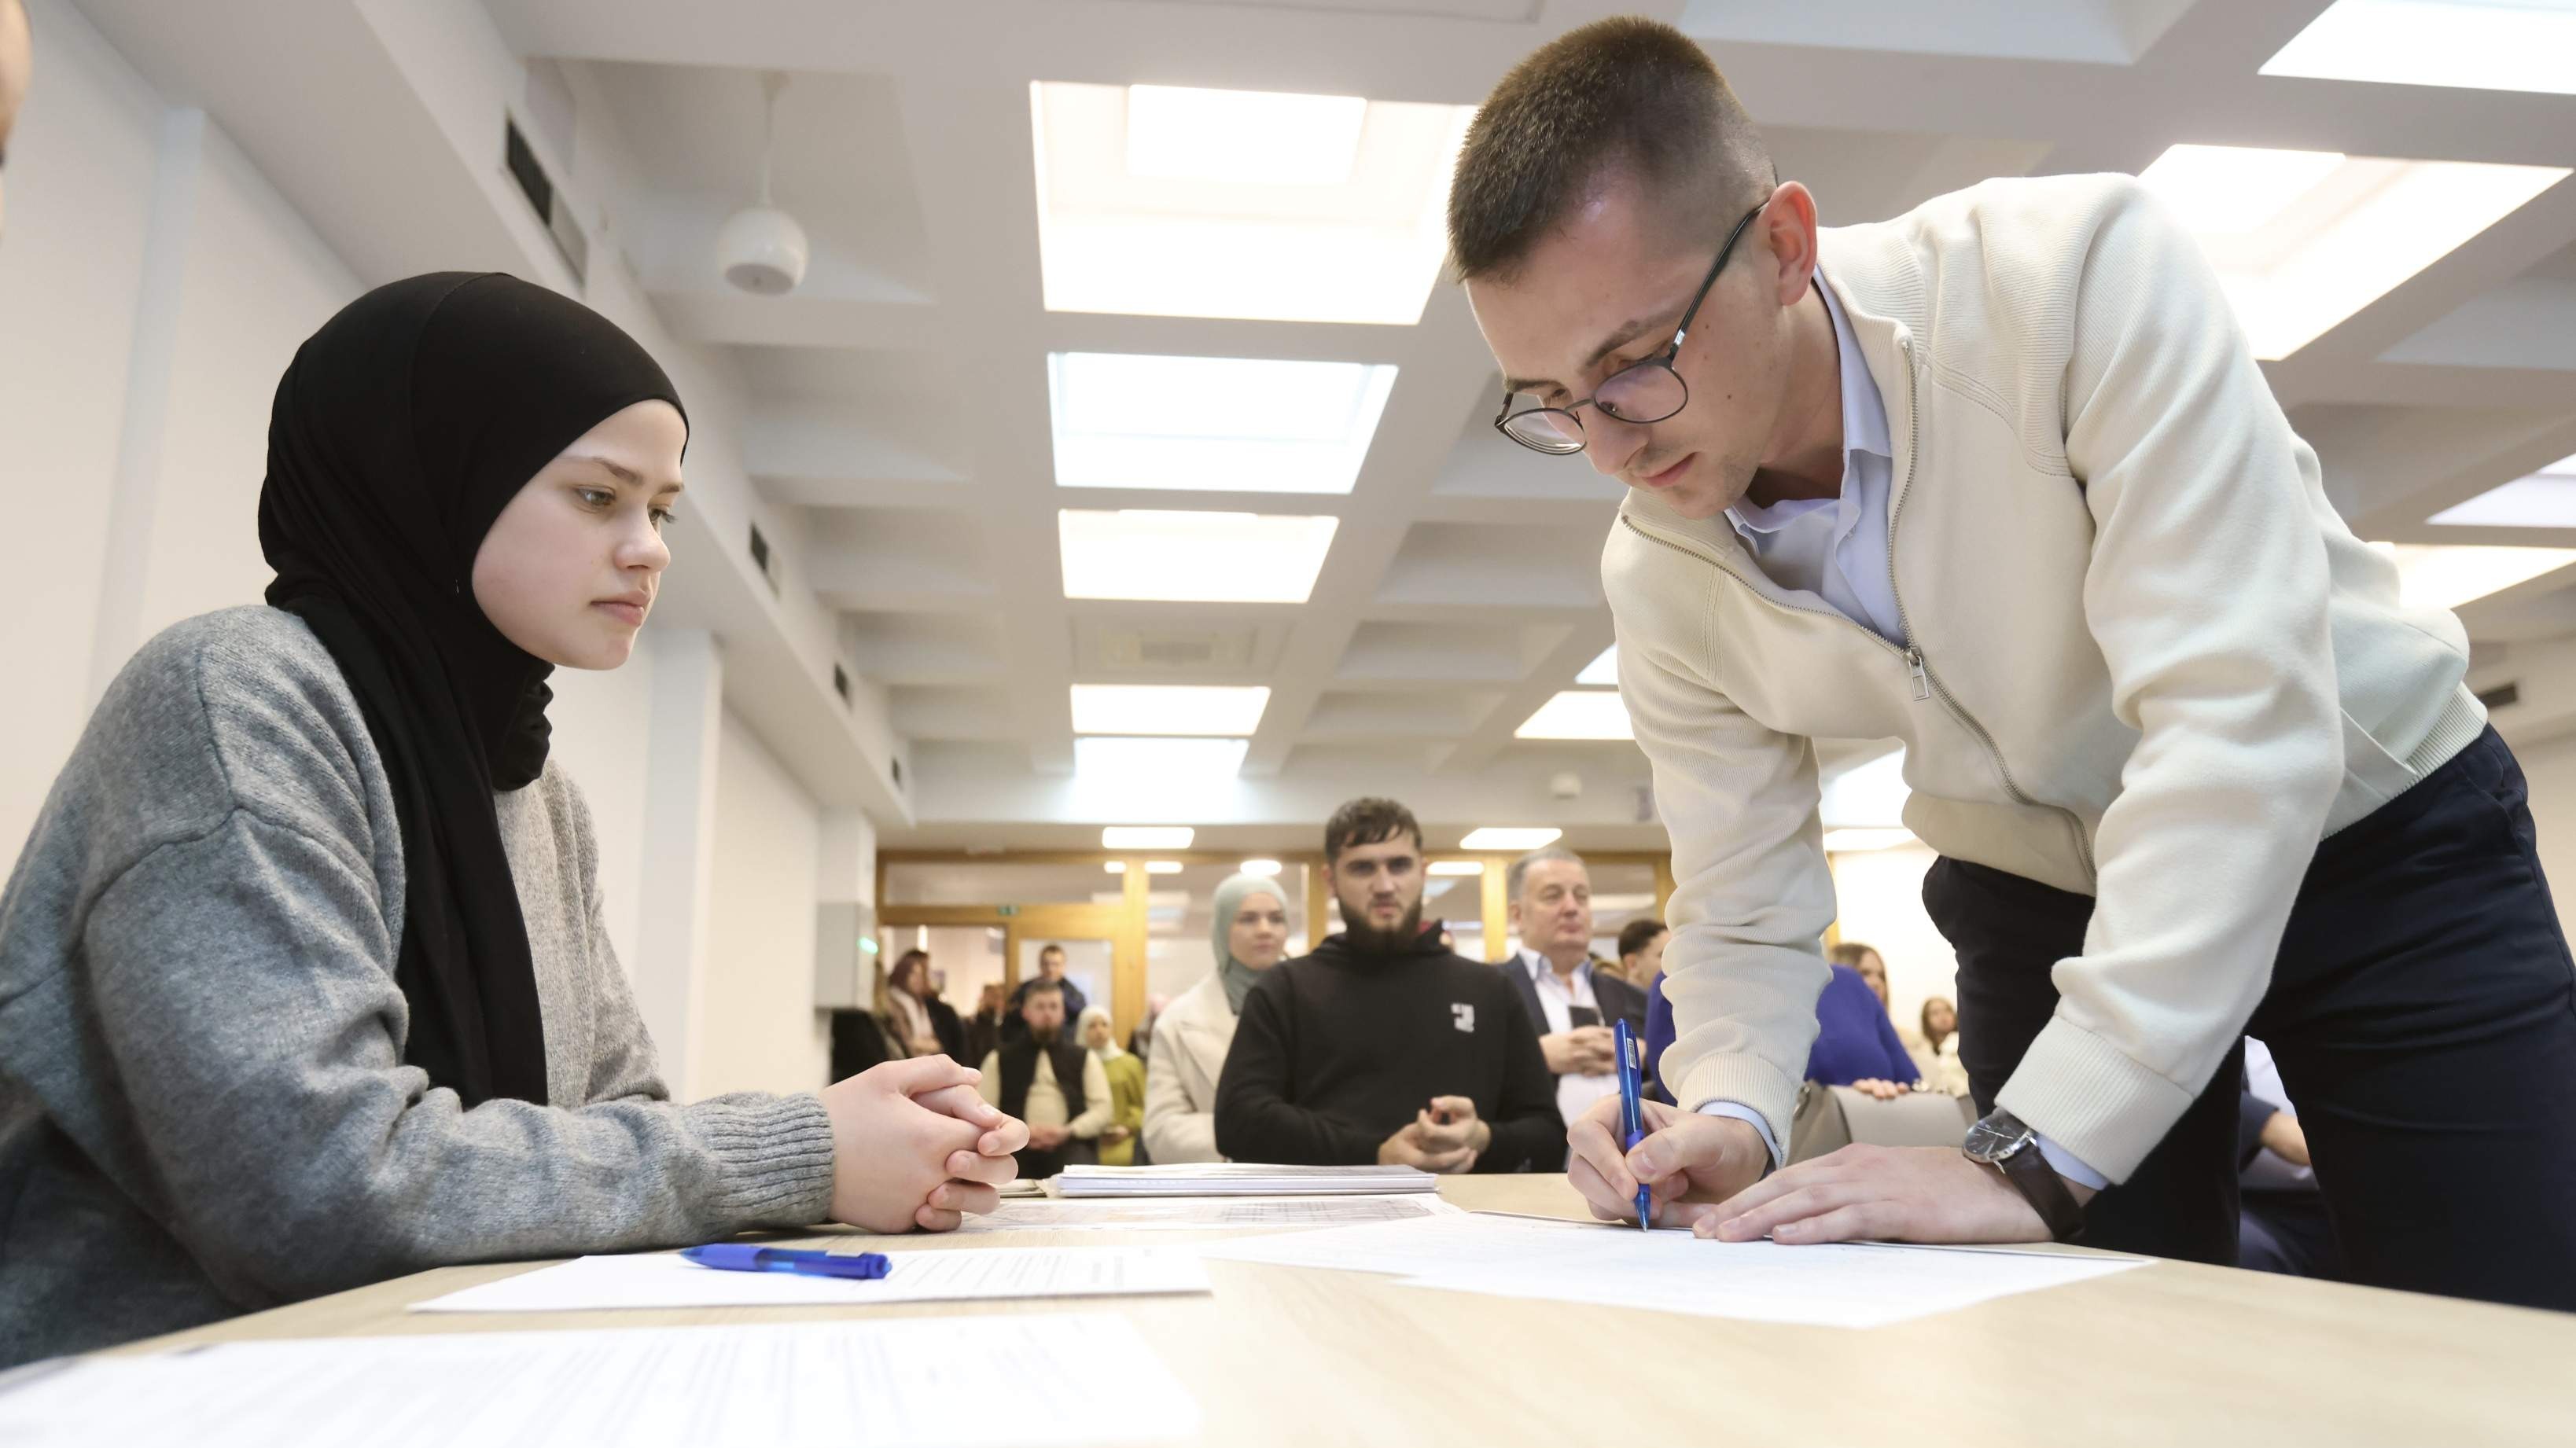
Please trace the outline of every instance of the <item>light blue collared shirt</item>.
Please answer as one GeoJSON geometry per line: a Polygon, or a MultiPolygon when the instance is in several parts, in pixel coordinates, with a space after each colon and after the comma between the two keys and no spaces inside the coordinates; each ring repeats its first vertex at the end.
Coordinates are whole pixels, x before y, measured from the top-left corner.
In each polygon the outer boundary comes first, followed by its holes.
{"type": "MultiPolygon", "coordinates": [[[[1882,393],[1868,369],[1847,316],[1819,269],[1815,284],[1832,318],[1837,348],[1845,466],[1841,487],[1835,498],[1787,500],[1768,508],[1742,501],[1726,514],[1765,576],[1785,589],[1807,594],[1832,611],[1866,627],[1900,649],[1909,645],[1896,596],[1889,545],[1893,457],[1891,433],[1882,393]]],[[[2035,1143],[2058,1174],[2097,1190],[2109,1184],[2106,1177],[2041,1134],[2035,1143]]],[[[1709,1101],[1697,1110],[1747,1121],[1758,1130],[1776,1166],[1784,1160],[1782,1146],[1760,1114],[1735,1101],[1709,1101]]]]}

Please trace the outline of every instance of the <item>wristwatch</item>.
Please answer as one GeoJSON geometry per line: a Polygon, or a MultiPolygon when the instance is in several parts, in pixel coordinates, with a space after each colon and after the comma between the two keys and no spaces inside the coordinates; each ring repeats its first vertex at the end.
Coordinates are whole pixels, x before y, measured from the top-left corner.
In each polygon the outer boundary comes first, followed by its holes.
{"type": "Polygon", "coordinates": [[[2033,1207],[2057,1243],[2074,1242],[2085,1227],[2083,1209],[2038,1148],[2037,1133],[2011,1113],[1998,1109],[1971,1126],[1963,1144],[1963,1154],[1970,1160],[1998,1171],[2033,1207]]]}

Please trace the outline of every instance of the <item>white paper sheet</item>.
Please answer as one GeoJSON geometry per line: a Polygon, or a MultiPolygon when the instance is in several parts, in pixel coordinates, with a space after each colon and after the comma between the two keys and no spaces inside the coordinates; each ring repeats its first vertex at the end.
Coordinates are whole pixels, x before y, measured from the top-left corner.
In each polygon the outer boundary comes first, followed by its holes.
{"type": "Polygon", "coordinates": [[[697,1265],[674,1253],[592,1256],[481,1285],[412,1305],[414,1312],[523,1312],[779,1305],[831,1305],[1206,1292],[1210,1289],[1196,1255],[1151,1248],[998,1248],[890,1253],[891,1271],[881,1280],[852,1280],[770,1272],[721,1271],[697,1265]]]}
{"type": "Polygon", "coordinates": [[[1461,1210],[1428,1193],[1392,1196],[1294,1197],[1177,1197],[1027,1201],[1003,1201],[996,1213],[966,1216],[959,1233],[982,1233],[1022,1230],[1194,1229],[1324,1227],[1465,1215],[1461,1210]]]}
{"type": "Polygon", "coordinates": [[[1048,1182],[1050,1193],[1063,1197],[1373,1195],[1437,1192],[1438,1176],[1404,1166],[1298,1166],[1232,1162],[1131,1167],[1072,1165],[1048,1182]]]}
{"type": "Polygon", "coordinates": [[[483,1333],[244,1343],[141,1358],[88,1359],[0,1394],[0,1441],[21,1448],[186,1442],[193,1448],[443,1448],[550,1448],[614,1443],[621,1448],[691,1448],[738,1444],[781,1448],[979,1448],[983,1445],[1167,1441],[1196,1433],[1198,1406],[1128,1322],[1108,1315],[1006,1314],[888,1321],[538,1333],[483,1333]]]}
{"type": "Polygon", "coordinates": [[[1402,1275],[1407,1286],[1798,1324],[1854,1328],[1884,1325],[2017,1293],[2091,1279],[2143,1265],[2143,1259],[1993,1253],[1875,1244],[1783,1247],[1769,1242],[1720,1243],[1671,1229],[1651,1232],[1479,1214],[1199,1245],[1202,1257],[1402,1275]]]}

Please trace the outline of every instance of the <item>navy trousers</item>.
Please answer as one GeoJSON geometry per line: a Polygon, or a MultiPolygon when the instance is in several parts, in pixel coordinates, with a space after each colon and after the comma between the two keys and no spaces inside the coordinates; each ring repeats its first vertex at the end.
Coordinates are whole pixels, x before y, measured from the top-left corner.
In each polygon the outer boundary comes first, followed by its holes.
{"type": "MultiPolygon", "coordinates": [[[[2541,872],[2522,770],[2492,728],[2413,788],[2320,845],[2296,897],[2268,991],[2245,1030],[2268,1043],[2299,1115],[2349,1279],[2365,1284],[2576,1311],[2576,966],[2541,872]]],[[[1957,952],[1961,1057],[1982,1113],[2056,1008],[2052,967],[2081,952],[2092,899],[1945,857],[1925,876],[1924,905],[1957,952]]],[[[2242,1045],[2130,1179],[2094,1197],[2083,1240],[2089,1245],[2220,1264],[2238,1261],[2237,1108],[2242,1045]]]]}

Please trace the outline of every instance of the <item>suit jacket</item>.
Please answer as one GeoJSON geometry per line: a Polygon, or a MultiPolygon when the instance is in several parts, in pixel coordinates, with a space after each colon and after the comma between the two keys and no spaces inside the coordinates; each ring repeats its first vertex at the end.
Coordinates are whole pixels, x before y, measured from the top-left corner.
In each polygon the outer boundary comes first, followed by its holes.
{"type": "MultiPolygon", "coordinates": [[[[1605,1027],[1621,1017],[1628,1020],[1634,1039],[1642,1044],[1646,1038],[1648,999],[1644,991],[1595,962],[1591,974],[1591,984],[1605,1027]]],[[[1548,1033],[1548,1018],[1523,955],[1518,954],[1498,964],[1500,969],[1517,985],[1535,1031],[1542,1036],[1548,1033]]],[[[1650,1092],[1655,1088],[1654,1054],[1643,1051],[1643,1086],[1650,1092]]]]}

